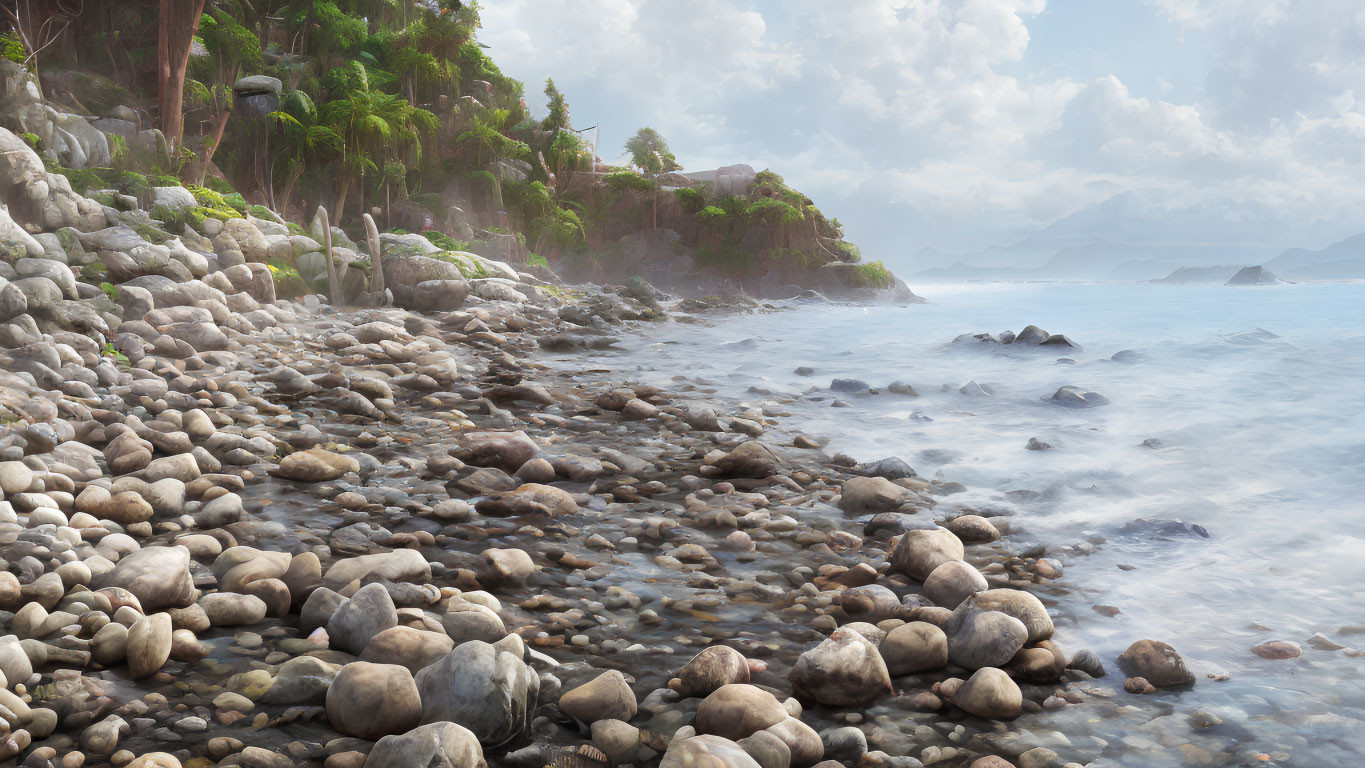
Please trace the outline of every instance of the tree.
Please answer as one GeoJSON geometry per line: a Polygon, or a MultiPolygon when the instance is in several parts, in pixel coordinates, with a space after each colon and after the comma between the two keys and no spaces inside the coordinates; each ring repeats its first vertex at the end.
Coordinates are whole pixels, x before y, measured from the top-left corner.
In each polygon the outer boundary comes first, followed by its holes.
{"type": "Polygon", "coordinates": [[[275,161],[282,159],[286,161],[285,181],[279,204],[282,213],[288,211],[292,195],[299,180],[309,168],[315,168],[341,152],[343,144],[342,137],[330,128],[320,123],[320,116],[312,100],[302,91],[290,91],[281,99],[280,110],[269,116],[280,127],[282,136],[278,144],[281,150],[275,161]]]}
{"type": "Polygon", "coordinates": [[[206,0],[159,0],[158,66],[159,102],[162,133],[172,146],[179,146],[183,133],[183,97],[191,45],[198,30],[206,0]]]}
{"type": "Polygon", "coordinates": [[[643,127],[625,145],[626,151],[631,154],[633,164],[650,176],[679,170],[683,167],[677,162],[675,157],[669,150],[666,140],[652,127],[643,127]]]}
{"type": "Polygon", "coordinates": [[[552,78],[547,78],[544,92],[548,99],[548,115],[542,123],[542,129],[548,132],[557,132],[563,129],[571,128],[570,118],[567,100],[555,85],[552,78]]]}

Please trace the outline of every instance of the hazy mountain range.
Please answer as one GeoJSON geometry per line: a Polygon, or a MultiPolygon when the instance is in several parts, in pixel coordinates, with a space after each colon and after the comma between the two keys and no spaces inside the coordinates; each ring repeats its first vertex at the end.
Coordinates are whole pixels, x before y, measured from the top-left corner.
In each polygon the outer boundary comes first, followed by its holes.
{"type": "Polygon", "coordinates": [[[1260,265],[1284,279],[1365,279],[1365,232],[1317,250],[1287,247],[1297,242],[1329,242],[1340,234],[1340,227],[1325,225],[1289,226],[1272,211],[1190,209],[1167,211],[1145,204],[1133,193],[1124,193],[1068,216],[1008,246],[996,246],[975,253],[951,254],[924,248],[911,257],[910,277],[920,282],[978,280],[1101,280],[1138,281],[1170,278],[1169,282],[1225,282],[1242,267],[1260,265]]]}

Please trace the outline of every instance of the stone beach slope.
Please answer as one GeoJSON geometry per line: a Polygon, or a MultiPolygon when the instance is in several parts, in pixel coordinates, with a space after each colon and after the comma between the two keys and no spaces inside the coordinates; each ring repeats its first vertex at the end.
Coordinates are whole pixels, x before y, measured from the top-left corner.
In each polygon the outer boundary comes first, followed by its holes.
{"type": "MultiPolygon", "coordinates": [[[[27,766],[507,766],[577,768],[635,765],[806,768],[810,766],[1060,766],[1085,759],[1040,746],[1024,725],[1031,713],[1081,704],[1104,665],[1092,652],[1067,653],[1051,640],[1054,622],[1029,585],[1059,575],[1054,563],[1017,555],[1002,523],[939,503],[961,486],[920,478],[899,459],[856,465],[798,434],[780,438],[784,404],[712,402],[683,380],[674,392],[615,381],[591,355],[639,322],[704,305],[658,298],[643,285],[569,292],[492,261],[481,279],[388,272],[389,294],[409,307],[333,308],[311,294],[301,301],[277,301],[271,270],[253,257],[297,244],[266,221],[230,220],[213,237],[143,238],[156,223],[135,206],[116,210],[76,194],[14,135],[0,129],[0,242],[0,622],[0,759],[27,766]],[[583,354],[581,370],[552,369],[536,360],[548,350],[583,354]],[[106,268],[101,286],[84,277],[95,260],[106,268]]],[[[1192,681],[1170,647],[1143,640],[1119,661],[1149,688],[1192,681]]]]}

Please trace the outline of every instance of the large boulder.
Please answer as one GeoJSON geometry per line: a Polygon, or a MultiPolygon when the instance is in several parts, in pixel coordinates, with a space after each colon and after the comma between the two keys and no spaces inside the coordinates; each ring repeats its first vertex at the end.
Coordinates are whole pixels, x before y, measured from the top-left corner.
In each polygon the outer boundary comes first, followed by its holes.
{"type": "Polygon", "coordinates": [[[961,611],[954,614],[947,627],[949,659],[955,664],[967,669],[1002,666],[1010,661],[1026,642],[1028,633],[1024,624],[1014,617],[999,611],[982,610],[967,601],[961,611]]]}
{"type": "Polygon", "coordinates": [[[700,652],[683,667],[678,676],[680,680],[683,694],[687,696],[705,697],[722,686],[737,683],[748,683],[750,679],[750,669],[746,658],[738,651],[727,646],[711,646],[700,652]]]}
{"type": "Polygon", "coordinates": [[[119,587],[127,590],[138,598],[144,611],[149,613],[160,609],[185,607],[195,602],[198,593],[189,570],[190,558],[189,550],[183,546],[148,546],[121,558],[112,570],[96,579],[95,588],[119,587]]]}
{"type": "Polygon", "coordinates": [[[346,735],[372,740],[388,735],[405,733],[417,725],[422,716],[422,703],[411,672],[403,666],[356,661],[343,667],[332,682],[326,696],[326,714],[334,729],[346,735]]]}
{"type": "Polygon", "coordinates": [[[716,461],[715,466],[726,477],[746,478],[764,478],[778,473],[781,468],[781,460],[769,446],[757,441],[749,441],[739,445],[727,454],[716,461]]]}
{"type": "Polygon", "coordinates": [[[819,645],[800,656],[789,674],[795,696],[804,701],[815,701],[829,706],[842,707],[860,706],[892,690],[888,669],[876,646],[861,634],[851,629],[844,628],[836,631],[819,645]]]}
{"type": "Polygon", "coordinates": [[[895,677],[943,668],[949,661],[948,639],[941,627],[925,622],[910,622],[896,627],[889,632],[878,647],[889,673],[895,677]]]}
{"type": "Polygon", "coordinates": [[[1142,677],[1154,686],[1160,687],[1186,685],[1195,681],[1194,675],[1188,670],[1179,654],[1169,644],[1148,639],[1144,639],[1132,644],[1118,659],[1120,668],[1131,677],[1142,677]]]}
{"type": "Polygon", "coordinates": [[[972,604],[980,610],[1003,612],[1021,621],[1028,631],[1027,644],[1034,644],[1050,638],[1054,630],[1054,625],[1045,607],[1039,599],[1031,593],[1016,589],[998,588],[976,593],[969,598],[972,604]]]}
{"type": "Polygon", "coordinates": [[[790,716],[788,711],[771,693],[750,684],[729,684],[719,688],[705,698],[698,707],[693,725],[698,733],[718,736],[733,740],[741,739],[781,722],[790,716]]]}
{"type": "Polygon", "coordinates": [[[731,740],[716,735],[699,735],[686,738],[676,739],[671,742],[658,768],[760,768],[760,764],[739,745],[731,740]]]}
{"type": "Polygon", "coordinates": [[[841,490],[840,509],[847,514],[854,515],[871,514],[896,511],[907,493],[906,489],[883,477],[853,477],[844,482],[841,490]]]}
{"type": "Polygon", "coordinates": [[[474,734],[462,726],[451,722],[438,722],[420,726],[405,733],[385,736],[376,743],[364,763],[365,768],[484,768],[486,764],[480,743],[474,734]]]}
{"type": "Polygon", "coordinates": [[[933,571],[945,562],[963,560],[965,552],[962,542],[952,532],[942,528],[909,530],[900,537],[891,555],[892,568],[911,577],[922,581],[928,578],[933,571]]]}
{"type": "Polygon", "coordinates": [[[970,714],[989,719],[1011,719],[1019,716],[1022,711],[1022,693],[1019,687],[1006,673],[999,669],[987,667],[978,670],[952,694],[952,703],[970,714]]]}
{"type": "Polygon", "coordinates": [[[613,719],[628,722],[637,712],[636,697],[620,671],[610,670],[587,683],[564,693],[559,700],[559,707],[566,714],[589,725],[599,720],[613,719]]]}
{"type": "Polygon", "coordinates": [[[539,676],[515,656],[484,642],[475,640],[461,644],[440,660],[419,672],[416,679],[422,702],[422,722],[426,724],[446,721],[460,723],[470,730],[484,747],[501,746],[521,736],[528,727],[539,695],[539,676]]]}
{"type": "Polygon", "coordinates": [[[73,192],[66,177],[47,172],[41,159],[23,139],[7,129],[0,128],[0,200],[7,202],[9,215],[29,232],[52,232],[65,227],[73,227],[81,231],[93,231],[106,225],[106,219],[103,210],[99,204],[73,192]]]}
{"type": "Polygon", "coordinates": [[[372,583],[361,588],[334,612],[326,626],[331,644],[353,655],[361,654],[373,638],[384,631],[397,626],[398,622],[395,604],[384,584],[372,583]]]}

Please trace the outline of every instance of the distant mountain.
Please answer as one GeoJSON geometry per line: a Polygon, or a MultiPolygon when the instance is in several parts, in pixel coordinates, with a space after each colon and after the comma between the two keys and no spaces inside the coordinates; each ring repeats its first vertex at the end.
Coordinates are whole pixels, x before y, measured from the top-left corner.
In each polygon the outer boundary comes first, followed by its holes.
{"type": "Polygon", "coordinates": [[[1289,277],[1297,277],[1307,279],[1365,279],[1365,232],[1350,237],[1316,251],[1300,248],[1296,248],[1285,251],[1275,258],[1265,263],[1266,268],[1289,277]]]}

